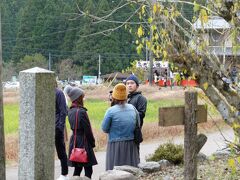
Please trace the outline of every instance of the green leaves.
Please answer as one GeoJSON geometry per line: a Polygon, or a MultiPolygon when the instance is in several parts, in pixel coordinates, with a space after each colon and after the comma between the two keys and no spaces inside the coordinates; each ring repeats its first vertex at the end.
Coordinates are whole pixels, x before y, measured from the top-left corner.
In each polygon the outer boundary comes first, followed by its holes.
{"type": "Polygon", "coordinates": [[[136,50],[137,48],[137,53],[140,54],[141,54],[143,48],[143,44],[140,43],[137,47],[136,50]]]}
{"type": "Polygon", "coordinates": [[[200,7],[198,3],[197,4],[195,0],[194,2],[194,9],[193,7],[194,12],[196,12],[200,10],[200,7]]]}
{"type": "Polygon", "coordinates": [[[201,9],[200,12],[200,16],[199,17],[202,23],[203,24],[208,22],[208,15],[206,10],[205,9],[201,9]]]}
{"type": "Polygon", "coordinates": [[[137,34],[140,39],[144,34],[144,32],[142,26],[140,24],[140,27],[138,29],[137,34]]]}
{"type": "Polygon", "coordinates": [[[24,56],[17,65],[18,71],[20,71],[31,68],[35,67],[39,67],[47,69],[47,61],[45,57],[41,54],[35,54],[31,56],[29,55],[24,56]]]}
{"type": "Polygon", "coordinates": [[[228,166],[232,169],[232,173],[236,173],[236,167],[237,167],[235,163],[235,160],[233,158],[229,158],[231,159],[228,159],[228,166]]]}
{"type": "Polygon", "coordinates": [[[206,91],[208,88],[208,82],[206,82],[203,84],[203,87],[206,91]]]}
{"type": "Polygon", "coordinates": [[[145,14],[146,5],[143,5],[141,9],[141,13],[144,14],[145,14]]]}
{"type": "Polygon", "coordinates": [[[148,18],[148,23],[151,24],[153,22],[153,18],[151,17],[148,18]]]}

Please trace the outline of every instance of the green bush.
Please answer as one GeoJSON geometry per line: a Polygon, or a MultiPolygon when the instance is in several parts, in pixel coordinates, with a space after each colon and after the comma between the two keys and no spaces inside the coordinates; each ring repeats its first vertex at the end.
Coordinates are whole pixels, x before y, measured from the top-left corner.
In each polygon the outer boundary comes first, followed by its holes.
{"type": "Polygon", "coordinates": [[[172,143],[166,143],[161,145],[157,148],[157,149],[154,154],[152,154],[148,159],[147,157],[147,161],[158,161],[164,159],[165,159],[172,163],[176,165],[177,164],[183,164],[184,150],[182,145],[176,145],[172,143]]]}

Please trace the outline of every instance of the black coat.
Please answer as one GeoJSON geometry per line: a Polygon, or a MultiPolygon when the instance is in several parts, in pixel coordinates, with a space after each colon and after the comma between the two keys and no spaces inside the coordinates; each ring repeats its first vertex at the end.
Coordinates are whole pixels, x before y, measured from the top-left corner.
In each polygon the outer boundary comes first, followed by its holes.
{"type": "MultiPolygon", "coordinates": [[[[78,113],[78,125],[77,130],[76,147],[80,148],[85,147],[85,149],[86,149],[89,161],[88,163],[78,163],[70,161],[69,162],[69,166],[73,166],[74,167],[78,166],[81,167],[88,166],[92,166],[97,164],[97,162],[93,149],[95,146],[95,140],[92,131],[89,119],[87,113],[87,109],[82,107],[80,107],[78,113]]],[[[71,129],[72,129],[72,135],[70,139],[69,152],[69,158],[74,145],[74,133],[76,116],[77,108],[75,107],[71,108],[70,108],[68,113],[68,117],[71,129]]]]}
{"type": "Polygon", "coordinates": [[[140,120],[140,124],[142,128],[143,123],[143,119],[144,119],[147,106],[147,101],[145,97],[140,93],[142,92],[134,92],[128,95],[128,101],[127,101],[128,103],[133,105],[137,110],[139,112],[140,120]]]}

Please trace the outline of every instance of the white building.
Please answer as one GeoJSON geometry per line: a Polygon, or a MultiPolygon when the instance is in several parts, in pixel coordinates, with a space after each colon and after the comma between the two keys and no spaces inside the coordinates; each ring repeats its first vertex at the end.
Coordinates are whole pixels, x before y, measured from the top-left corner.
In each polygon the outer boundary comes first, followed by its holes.
{"type": "MultiPolygon", "coordinates": [[[[240,49],[237,49],[237,48],[236,44],[240,45],[240,38],[239,36],[235,43],[233,37],[231,33],[231,29],[235,27],[231,27],[231,25],[221,17],[215,16],[211,16],[213,17],[209,17],[208,21],[206,23],[202,23],[200,19],[197,20],[193,25],[193,29],[199,32],[202,36],[204,40],[208,47],[209,53],[214,54],[222,59],[223,63],[225,63],[225,61],[229,61],[240,59],[240,49]]],[[[195,48],[198,52],[198,48],[191,42],[190,41],[191,46],[195,48]]]]}

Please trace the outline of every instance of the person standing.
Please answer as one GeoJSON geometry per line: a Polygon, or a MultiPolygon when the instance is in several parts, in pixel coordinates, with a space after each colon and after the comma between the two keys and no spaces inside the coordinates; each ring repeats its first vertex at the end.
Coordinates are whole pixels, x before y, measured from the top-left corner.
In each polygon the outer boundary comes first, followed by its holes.
{"type": "Polygon", "coordinates": [[[70,140],[69,149],[69,158],[74,147],[74,130],[77,128],[76,135],[76,148],[82,148],[84,147],[87,153],[88,161],[87,163],[82,163],[71,161],[69,159],[69,166],[74,167],[74,171],[73,176],[80,176],[81,172],[84,166],[85,174],[85,176],[91,179],[91,178],[93,171],[92,165],[93,166],[97,164],[97,162],[93,149],[95,146],[95,139],[92,130],[89,118],[87,113],[87,109],[84,106],[84,104],[83,99],[85,95],[83,90],[77,87],[73,87],[69,86],[70,87],[66,88],[66,92],[70,99],[72,103],[68,112],[68,117],[72,133],[70,140]],[[78,127],[76,127],[75,128],[76,120],[78,120],[78,127]]]}
{"type": "Polygon", "coordinates": [[[106,112],[102,124],[102,130],[108,134],[108,140],[106,156],[106,170],[112,170],[115,166],[128,165],[136,167],[140,161],[138,152],[137,145],[134,141],[134,131],[136,126],[136,122],[140,124],[139,117],[138,113],[134,106],[126,103],[127,97],[127,93],[126,86],[122,83],[118,83],[114,88],[112,94],[112,99],[111,106],[106,112]]]}
{"type": "Polygon", "coordinates": [[[139,85],[139,81],[137,77],[136,76],[132,74],[126,80],[126,84],[128,91],[128,99],[127,101],[128,103],[133,105],[137,110],[139,114],[140,118],[140,125],[142,129],[143,124],[143,120],[145,116],[147,105],[147,101],[146,99],[138,89],[139,85]]]}
{"type": "Polygon", "coordinates": [[[174,78],[173,73],[170,69],[169,74],[170,81],[171,91],[174,85],[174,78]]]}
{"type": "Polygon", "coordinates": [[[67,159],[66,148],[64,138],[64,131],[67,113],[67,110],[65,97],[63,91],[59,89],[56,86],[55,91],[56,98],[55,101],[56,110],[55,117],[55,145],[58,157],[60,161],[61,165],[61,174],[59,178],[56,180],[67,180],[69,179],[67,175],[68,175],[68,166],[67,159]]]}

